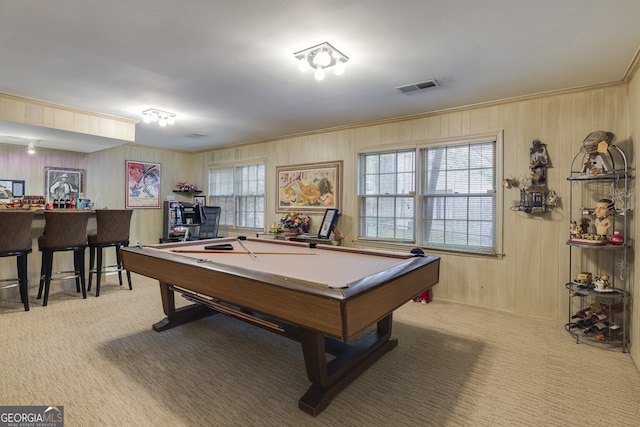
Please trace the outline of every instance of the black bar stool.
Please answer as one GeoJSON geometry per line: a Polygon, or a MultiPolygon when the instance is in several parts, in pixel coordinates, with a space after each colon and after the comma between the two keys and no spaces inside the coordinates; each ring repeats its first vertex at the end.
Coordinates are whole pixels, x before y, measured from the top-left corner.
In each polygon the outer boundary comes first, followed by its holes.
{"type": "MultiPolygon", "coordinates": [[[[4,209],[0,211],[0,257],[16,256],[18,279],[6,279],[0,280],[0,282],[12,282],[17,280],[17,285],[20,289],[20,297],[24,307],[25,311],[29,311],[27,267],[27,255],[32,252],[32,246],[31,229],[34,216],[34,211],[4,209]]],[[[3,286],[0,288],[6,288],[16,286],[15,282],[14,284],[3,286]]]]}
{"type": "MultiPolygon", "coordinates": [[[[91,291],[92,281],[92,275],[96,273],[96,297],[98,297],[100,292],[101,278],[103,272],[110,271],[117,271],[120,286],[123,286],[122,275],[123,270],[120,253],[120,247],[129,245],[130,223],[133,211],[129,209],[101,209],[95,211],[96,215],[97,230],[89,233],[87,237],[90,251],[90,265],[88,291],[91,291]],[[111,265],[103,267],[103,249],[109,247],[115,247],[116,251],[116,265],[111,265]],[[96,257],[97,252],[97,267],[94,268],[96,257]]],[[[130,272],[125,269],[129,287],[130,291],[132,287],[130,272]]]]}
{"type": "Polygon", "coordinates": [[[50,286],[53,274],[70,273],[70,271],[52,272],[53,256],[54,252],[73,251],[74,255],[74,275],[67,278],[75,278],[77,293],[82,290],[83,298],[86,298],[85,273],[85,264],[84,259],[87,242],[87,225],[90,213],[85,211],[76,210],[45,211],[45,226],[44,233],[38,239],[39,249],[42,253],[42,263],[39,289],[37,298],[41,299],[44,288],[43,306],[47,306],[50,286]]]}

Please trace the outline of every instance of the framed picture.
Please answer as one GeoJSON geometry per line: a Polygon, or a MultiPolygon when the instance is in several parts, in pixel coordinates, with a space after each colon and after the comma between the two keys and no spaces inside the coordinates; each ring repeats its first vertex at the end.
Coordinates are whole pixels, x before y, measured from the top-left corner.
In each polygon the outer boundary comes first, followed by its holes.
{"type": "Polygon", "coordinates": [[[60,200],[71,199],[73,196],[77,201],[80,197],[80,193],[84,193],[84,180],[85,170],[79,169],[52,167],[45,167],[45,191],[47,202],[53,203],[54,200],[60,200]]]}
{"type": "Polygon", "coordinates": [[[326,209],[322,222],[319,229],[318,238],[324,238],[328,239],[334,227],[336,221],[338,217],[338,209],[326,209]]]}
{"type": "Polygon", "coordinates": [[[0,202],[8,203],[13,198],[19,198],[24,196],[25,180],[0,180],[0,202]]]}
{"type": "Polygon", "coordinates": [[[328,208],[339,210],[340,206],[342,187],[341,177],[342,173],[342,161],[306,164],[291,166],[278,166],[276,170],[278,186],[276,212],[283,212],[293,209],[308,211],[323,211],[328,208]]]}
{"type": "Polygon", "coordinates": [[[13,197],[23,197],[25,194],[24,195],[25,181],[23,180],[13,180],[12,183],[12,187],[13,197]]]}
{"type": "Polygon", "coordinates": [[[198,204],[201,206],[205,206],[206,204],[206,196],[194,196],[194,203],[198,204]]]}
{"type": "Polygon", "coordinates": [[[126,185],[126,189],[125,208],[160,208],[161,165],[157,163],[152,163],[140,161],[131,161],[127,160],[125,165],[126,175],[125,181],[126,185]]]}

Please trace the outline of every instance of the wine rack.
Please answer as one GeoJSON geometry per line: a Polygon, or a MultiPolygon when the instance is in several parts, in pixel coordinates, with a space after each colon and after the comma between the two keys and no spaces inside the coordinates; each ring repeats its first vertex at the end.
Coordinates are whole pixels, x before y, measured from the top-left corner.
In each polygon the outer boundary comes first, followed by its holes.
{"type": "Polygon", "coordinates": [[[565,285],[569,294],[569,318],[565,328],[578,344],[583,342],[609,349],[617,349],[627,353],[629,348],[630,298],[628,274],[630,270],[628,255],[631,245],[629,234],[632,211],[630,184],[633,177],[625,153],[617,146],[611,144],[595,153],[589,153],[584,150],[575,155],[571,165],[569,203],[571,218],[571,225],[567,244],[569,252],[569,280],[565,285]],[[610,225],[606,234],[599,234],[595,223],[603,218],[595,218],[597,204],[604,200],[610,201],[608,208],[610,225]],[[594,173],[586,167],[596,159],[599,163],[599,170],[594,173]],[[577,222],[582,225],[576,233],[577,222]],[[615,231],[616,238],[609,240],[615,231]]]}

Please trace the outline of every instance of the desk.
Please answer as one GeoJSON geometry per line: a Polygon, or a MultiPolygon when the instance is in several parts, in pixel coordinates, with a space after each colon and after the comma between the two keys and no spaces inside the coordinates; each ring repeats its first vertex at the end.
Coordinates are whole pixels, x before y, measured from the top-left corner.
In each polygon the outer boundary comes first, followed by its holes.
{"type": "Polygon", "coordinates": [[[393,311],[438,282],[440,258],[324,245],[312,245],[296,242],[249,238],[245,240],[224,238],[204,241],[171,243],[140,248],[130,247],[120,249],[125,269],[159,280],[165,319],[153,325],[153,330],[160,331],[215,313],[224,313],[301,343],[308,378],[312,384],[305,395],[299,400],[299,408],[315,416],[327,407],[331,399],[384,354],[397,346],[397,341],[391,337],[393,311]],[[183,250],[202,251],[206,245],[232,243],[235,252],[248,249],[254,254],[210,253],[182,253],[183,250]],[[175,291],[195,303],[179,309],[175,307],[175,291]],[[351,341],[355,336],[368,329],[375,329],[356,343],[351,341]],[[327,353],[336,356],[327,363],[327,353]]]}

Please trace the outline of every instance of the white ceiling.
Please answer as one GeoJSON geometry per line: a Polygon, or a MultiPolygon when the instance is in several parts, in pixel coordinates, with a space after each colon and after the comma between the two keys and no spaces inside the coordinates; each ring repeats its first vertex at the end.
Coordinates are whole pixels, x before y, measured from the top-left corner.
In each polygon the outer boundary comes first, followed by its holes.
{"type": "MultiPolygon", "coordinates": [[[[640,46],[640,0],[395,0],[220,0],[112,0],[100,2],[81,0],[0,0],[0,92],[101,113],[139,120],[141,110],[156,108],[176,113],[176,125],[165,127],[141,123],[136,126],[136,144],[192,151],[322,129],[562,89],[622,81],[640,46]],[[325,41],[330,42],[350,58],[343,77],[328,73],[324,82],[298,71],[293,53],[325,41]],[[394,87],[436,78],[441,86],[409,95],[398,92],[394,87]]],[[[0,143],[29,137],[62,148],[89,152],[105,147],[99,144],[71,145],[76,136],[39,133],[0,121],[0,143]]]]}

